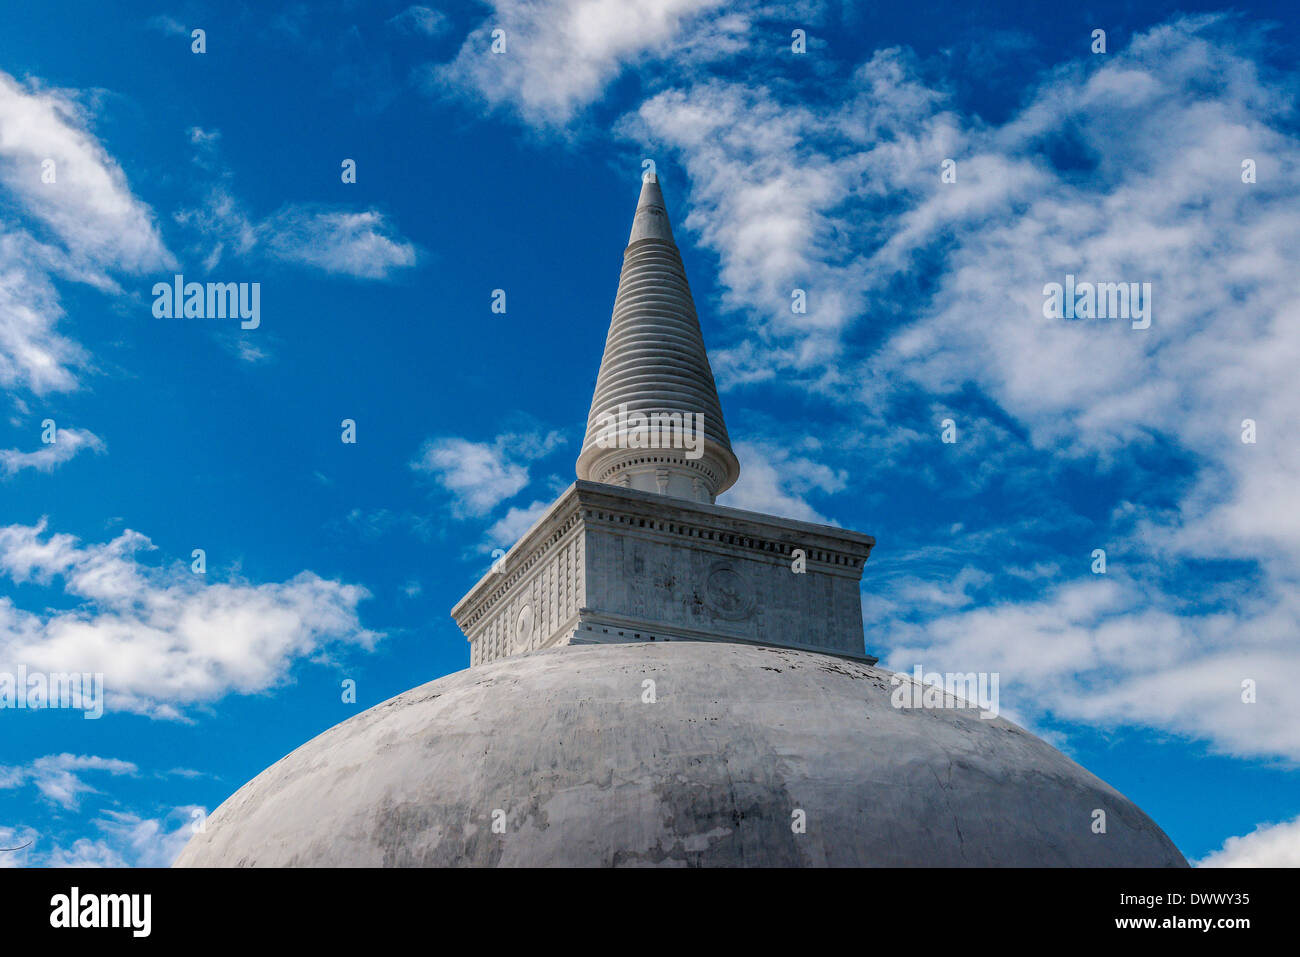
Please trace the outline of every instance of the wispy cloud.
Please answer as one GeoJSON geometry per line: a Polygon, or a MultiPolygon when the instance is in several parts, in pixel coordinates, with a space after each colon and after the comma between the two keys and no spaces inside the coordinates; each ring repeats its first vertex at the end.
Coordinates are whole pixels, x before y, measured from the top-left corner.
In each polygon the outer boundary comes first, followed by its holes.
{"type": "Polygon", "coordinates": [[[375,209],[354,209],[316,203],[290,203],[260,220],[253,216],[233,189],[233,176],[219,158],[220,131],[192,128],[191,141],[196,148],[195,161],[212,179],[200,205],[179,210],[174,217],[178,224],[200,237],[196,247],[207,270],[215,269],[225,256],[248,257],[260,256],[337,275],[374,280],[388,279],[394,272],[417,265],[417,247],[401,235],[385,214],[375,209]]]}
{"type": "Polygon", "coordinates": [[[449,19],[443,13],[424,6],[412,5],[386,21],[389,26],[399,31],[417,34],[429,37],[438,37],[448,32],[452,28],[449,19]]]}
{"type": "Polygon", "coordinates": [[[500,503],[514,497],[529,484],[529,463],[544,457],[565,441],[559,433],[504,433],[488,444],[457,437],[431,439],[425,442],[411,466],[415,471],[429,476],[451,495],[453,512],[460,517],[480,517],[486,515],[500,503]]]}
{"type": "Polygon", "coordinates": [[[168,14],[160,14],[150,17],[146,22],[146,26],[150,29],[171,36],[190,36],[190,31],[179,21],[168,14]]]}
{"type": "Polygon", "coordinates": [[[78,384],[75,369],[86,360],[82,348],[55,330],[63,311],[52,281],[59,278],[85,283],[110,293],[119,293],[115,273],[138,274],[175,263],[156,227],[151,209],[133,195],[121,168],[89,131],[90,115],[72,92],[44,87],[33,81],[23,84],[0,71],[0,185],[24,216],[0,222],[0,387],[24,387],[38,393],[73,389],[78,384]]]}
{"type": "Polygon", "coordinates": [[[28,765],[0,767],[0,789],[10,789],[29,784],[35,786],[44,798],[67,810],[76,810],[83,795],[97,793],[95,788],[80,776],[86,772],[106,772],[112,775],[134,775],[139,770],[135,764],[117,759],[63,753],[39,757],[28,765]]]}
{"type": "Polygon", "coordinates": [[[426,86],[432,92],[456,91],[495,106],[506,106],[529,121],[546,125],[562,125],[579,109],[601,96],[606,86],[629,65],[675,50],[674,42],[684,27],[721,6],[721,0],[543,0],[489,0],[493,14],[469,34],[454,61],[430,69],[426,86]],[[505,53],[492,53],[493,31],[504,31],[505,53]]]}
{"type": "Polygon", "coordinates": [[[280,210],[254,228],[257,241],[269,256],[284,261],[316,268],[328,273],[370,279],[385,279],[395,270],[415,265],[416,253],[413,245],[396,234],[386,217],[374,210],[354,212],[315,206],[294,205],[280,210]]]}
{"type": "MultiPolygon", "coordinates": [[[[0,868],[28,866],[35,856],[34,847],[40,833],[30,826],[13,827],[9,826],[0,826],[0,848],[5,849],[0,855],[0,868]]],[[[0,788],[4,787],[3,778],[0,776],[0,788]]]]}
{"type": "MultiPolygon", "coordinates": [[[[618,130],[639,142],[667,145],[660,169],[676,156],[689,176],[692,213],[684,225],[720,258],[724,304],[747,324],[742,342],[720,351],[714,364],[724,382],[797,386],[823,400],[864,411],[861,453],[877,464],[932,438],[942,408],[961,419],[962,439],[943,455],[971,468],[944,472],[944,495],[962,497],[1003,478],[1010,460],[1027,490],[1053,482],[1063,465],[1165,488],[1175,507],[1120,500],[1089,536],[1126,556],[1127,575],[1067,584],[1018,578],[1029,599],[924,603],[930,617],[886,623],[877,639],[895,648],[891,664],[922,660],[1020,675],[1023,700],[1069,720],[1100,725],[1133,724],[1178,731],[1236,755],[1300,757],[1300,718],[1276,686],[1254,706],[1242,703],[1241,681],[1300,682],[1300,659],[1282,637],[1300,632],[1300,517],[1289,490],[1300,469],[1300,445],[1284,437],[1291,410],[1300,406],[1300,339],[1293,335],[1300,282],[1284,251],[1300,247],[1300,202],[1288,185],[1300,167],[1300,141],[1289,131],[1296,81],[1258,69],[1259,38],[1230,17],[1198,17],[1155,27],[1105,57],[1068,62],[1043,76],[1007,121],[996,125],[958,114],[945,88],[906,51],[884,50],[842,79],[819,77],[820,94],[798,83],[744,84],[701,76],[665,89],[628,114],[618,130]],[[1149,330],[1118,321],[1049,321],[1042,318],[1043,286],[1066,276],[1152,283],[1155,307],[1149,330]],[[1229,595],[1210,581],[1195,600],[1186,591],[1206,556],[1253,563],[1257,569],[1229,595]],[[1254,184],[1241,181],[1248,157],[1271,172],[1254,184]],[[1263,430],[1253,445],[1240,441],[1245,418],[1263,430]],[[1168,466],[1174,456],[1191,479],[1171,484],[1168,466]],[[789,308],[795,288],[807,291],[807,314],[789,308]],[[941,182],[941,162],[956,160],[956,183],[941,182]]],[[[762,501],[781,503],[782,485],[760,466],[741,477],[763,479],[762,501]]],[[[898,600],[940,595],[919,580],[896,583],[898,600]]],[[[933,453],[915,463],[922,475],[941,461],[933,453]]],[[[1056,555],[1039,551],[1034,564],[1060,565],[1056,555]]]]}
{"type": "Polygon", "coordinates": [[[742,466],[742,478],[733,488],[719,497],[717,504],[823,524],[836,524],[816,510],[805,498],[811,492],[835,493],[846,487],[846,476],[822,463],[804,457],[792,455],[778,444],[758,442],[736,442],[734,450],[742,466]]]}
{"type": "MultiPolygon", "coordinates": [[[[27,846],[17,853],[0,855],[0,867],[25,866],[86,868],[169,867],[192,836],[195,806],[180,806],[158,817],[147,817],[126,811],[106,810],[88,824],[98,836],[64,839],[55,834],[46,834],[30,827],[16,829],[0,827],[0,846],[9,847],[27,846]]],[[[51,758],[73,757],[65,755],[51,758]]]]}
{"type": "Polygon", "coordinates": [[[169,868],[193,835],[194,818],[190,812],[199,810],[191,806],[173,808],[167,815],[160,817],[143,817],[135,813],[108,810],[95,822],[106,838],[101,844],[114,848],[129,861],[131,867],[169,868]]]}
{"type": "Polygon", "coordinates": [[[88,430],[68,429],[58,429],[55,442],[44,445],[36,451],[25,452],[15,449],[0,449],[0,470],[11,477],[26,468],[49,473],[56,467],[69,461],[81,451],[86,450],[101,453],[105,450],[105,443],[97,436],[88,430]]]}
{"type": "MultiPolygon", "coordinates": [[[[658,146],[659,165],[671,185],[670,157],[679,156],[690,181],[691,211],[683,224],[719,255],[724,307],[738,311],[751,327],[745,344],[717,350],[715,366],[724,385],[815,372],[832,383],[840,382],[832,367],[841,352],[842,336],[867,308],[866,253],[877,225],[862,215],[873,149],[894,152],[876,137],[901,111],[928,107],[937,98],[904,77],[898,51],[880,52],[844,86],[841,103],[830,108],[808,101],[802,89],[772,88],[712,79],[658,93],[626,116],[617,128],[625,137],[658,146]]],[[[916,154],[945,155],[942,130],[908,129],[916,154]]]]}
{"type": "Polygon", "coordinates": [[[439,523],[431,516],[418,514],[409,510],[394,510],[383,508],[372,509],[354,508],[347,515],[345,521],[346,526],[366,540],[375,540],[396,530],[406,531],[423,541],[429,541],[437,536],[439,523]]]}

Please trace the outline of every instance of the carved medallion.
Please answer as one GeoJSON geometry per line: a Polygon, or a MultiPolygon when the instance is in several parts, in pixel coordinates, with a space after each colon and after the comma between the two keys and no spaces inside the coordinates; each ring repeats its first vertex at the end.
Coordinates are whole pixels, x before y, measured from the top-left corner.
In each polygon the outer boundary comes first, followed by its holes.
{"type": "Polygon", "coordinates": [[[754,602],[753,590],[745,576],[729,562],[715,562],[710,568],[706,576],[704,592],[704,602],[716,616],[729,620],[743,620],[751,614],[754,602]]]}
{"type": "Polygon", "coordinates": [[[531,605],[525,604],[518,614],[515,625],[514,644],[516,653],[527,650],[533,636],[534,626],[534,619],[531,605]]]}

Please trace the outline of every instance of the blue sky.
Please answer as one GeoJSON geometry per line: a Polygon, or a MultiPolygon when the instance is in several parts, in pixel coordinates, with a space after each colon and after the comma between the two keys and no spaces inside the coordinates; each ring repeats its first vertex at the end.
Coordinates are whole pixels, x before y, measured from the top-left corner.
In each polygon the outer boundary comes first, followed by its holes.
{"type": "Polygon", "coordinates": [[[743,475],[720,503],[862,529],[879,540],[862,582],[867,649],[895,670],[998,671],[1003,709],[1139,803],[1194,861],[1300,864],[1300,507],[1296,506],[1300,223],[1297,31],[1283,7],[1105,3],[1047,12],[1020,4],[720,4],[695,0],[496,1],[486,4],[49,4],[8,10],[0,42],[0,670],[104,672],[108,712],[98,721],[65,710],[0,710],[0,848],[0,864],[167,864],[188,837],[191,820],[312,735],[394,694],[469,664],[449,609],[572,478],[644,160],[654,159],[693,287],[743,475]],[[1044,319],[1042,287],[1065,278],[1152,283],[1152,322],[1044,319]],[[180,271],[188,280],[260,283],[261,323],[154,317],[152,287],[180,271]],[[794,288],[807,291],[808,314],[790,312],[794,288]],[[340,441],[342,419],[357,422],[356,444],[340,441]],[[491,312],[493,289],[506,291],[506,314],[491,312]],[[791,51],[792,30],[806,30],[807,52],[791,51]],[[1106,53],[1091,53],[1093,30],[1106,30],[1106,53]]]}

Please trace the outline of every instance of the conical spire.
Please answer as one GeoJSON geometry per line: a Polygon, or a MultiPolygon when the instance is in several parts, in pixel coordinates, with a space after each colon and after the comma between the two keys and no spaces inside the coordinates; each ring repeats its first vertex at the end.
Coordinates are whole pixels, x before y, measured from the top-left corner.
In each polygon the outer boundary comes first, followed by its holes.
{"type": "Polygon", "coordinates": [[[576,466],[579,478],[708,502],[735,483],[740,467],[732,451],[693,300],[657,178],[652,173],[644,179],[624,259],[605,350],[597,380],[584,444],[576,466]],[[702,425],[702,438],[692,431],[702,425]]]}
{"type": "Polygon", "coordinates": [[[671,228],[661,190],[656,176],[649,176],[643,182],[637,208],[628,242],[629,246],[643,239],[655,239],[668,243],[676,249],[671,228]]]}

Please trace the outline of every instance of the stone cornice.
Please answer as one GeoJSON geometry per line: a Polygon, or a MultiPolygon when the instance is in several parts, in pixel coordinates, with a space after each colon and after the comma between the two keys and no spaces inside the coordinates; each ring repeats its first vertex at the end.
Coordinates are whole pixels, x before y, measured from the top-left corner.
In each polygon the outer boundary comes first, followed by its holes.
{"type": "Polygon", "coordinates": [[[722,506],[691,502],[645,492],[578,480],[565,494],[576,490],[584,511],[584,520],[597,524],[605,522],[627,525],[633,520],[652,519],[655,524],[638,526],[673,536],[687,537],[700,546],[713,543],[730,548],[743,548],[785,559],[793,548],[804,548],[809,563],[817,563],[827,571],[842,569],[859,577],[876,540],[872,536],[855,531],[722,506]]]}
{"type": "Polygon", "coordinates": [[[773,562],[789,563],[793,548],[803,548],[807,563],[823,572],[859,579],[876,539],[860,532],[727,507],[686,501],[636,490],[579,480],[570,486],[498,562],[501,572],[489,571],[450,612],[462,630],[468,632],[493,608],[530,580],[530,571],[553,550],[588,527],[637,528],[638,534],[666,541],[682,539],[698,549],[727,554],[741,548],[756,558],[770,557],[773,562]]]}
{"type": "Polygon", "coordinates": [[[500,567],[502,571],[489,570],[451,610],[451,614],[463,630],[468,630],[487,611],[512,592],[515,587],[529,580],[528,572],[549,553],[567,539],[576,537],[581,527],[577,498],[572,485],[548,509],[506,554],[494,564],[494,569],[500,567]]]}

